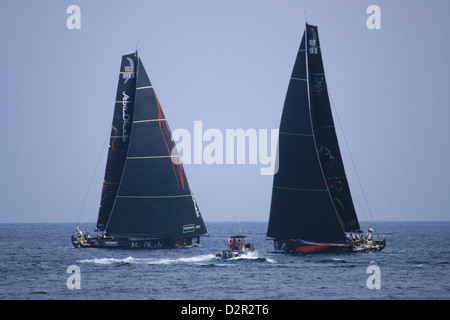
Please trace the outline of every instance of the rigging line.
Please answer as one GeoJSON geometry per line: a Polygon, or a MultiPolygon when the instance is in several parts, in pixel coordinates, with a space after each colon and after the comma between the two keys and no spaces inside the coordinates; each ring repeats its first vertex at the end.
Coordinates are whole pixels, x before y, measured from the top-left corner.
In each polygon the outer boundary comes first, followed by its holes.
{"type": "Polygon", "coordinates": [[[78,216],[76,224],[77,224],[80,222],[81,216],[83,212],[84,207],[93,181],[96,173],[105,148],[105,146],[111,133],[110,127],[109,129],[108,127],[108,131],[102,147],[100,155],[98,159],[93,173],[91,179],[85,196],[81,207],[78,216]]]}
{"type": "Polygon", "coordinates": [[[363,206],[358,200],[357,198],[354,198],[352,199],[358,208],[359,211],[358,212],[362,213],[362,216],[363,214],[365,220],[370,220],[371,217],[367,214],[366,210],[363,206]]]}
{"type": "Polygon", "coordinates": [[[345,141],[347,148],[348,149],[351,161],[354,168],[363,196],[366,205],[371,219],[374,226],[375,228],[375,222],[373,218],[372,214],[366,195],[359,175],[352,155],[344,130],[340,121],[340,119],[336,108],[335,107],[333,99],[331,94],[329,91],[329,96],[331,100],[332,106],[337,119],[345,141]]]}
{"type": "Polygon", "coordinates": [[[96,203],[101,196],[102,194],[102,190],[100,190],[97,194],[96,196],[91,202],[85,211],[81,214],[80,221],[83,221],[86,215],[90,210],[94,204],[95,203],[96,203]]]}

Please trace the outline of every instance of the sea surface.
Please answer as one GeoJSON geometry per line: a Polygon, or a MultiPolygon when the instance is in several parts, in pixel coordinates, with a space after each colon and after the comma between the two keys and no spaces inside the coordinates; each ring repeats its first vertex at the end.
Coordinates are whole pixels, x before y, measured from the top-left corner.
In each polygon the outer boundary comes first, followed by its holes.
{"type": "MultiPolygon", "coordinates": [[[[65,300],[69,299],[94,300],[106,299],[207,300],[266,300],[341,299],[359,300],[450,299],[450,222],[376,222],[375,231],[387,237],[387,247],[379,253],[356,253],[297,255],[274,252],[272,241],[266,239],[267,222],[216,222],[207,224],[211,236],[201,238],[200,247],[172,249],[111,249],[93,248],[77,249],[72,246],[70,237],[75,225],[70,224],[0,224],[0,300],[65,300]],[[257,249],[248,256],[226,260],[216,258],[215,254],[226,248],[228,236],[239,233],[239,229],[257,249]],[[72,270],[78,267],[79,278],[74,280],[72,270]],[[80,288],[70,289],[77,282],[80,288]]],[[[93,230],[94,223],[80,225],[82,230],[93,230]]],[[[362,222],[362,227],[366,230],[370,225],[362,222]]]]}

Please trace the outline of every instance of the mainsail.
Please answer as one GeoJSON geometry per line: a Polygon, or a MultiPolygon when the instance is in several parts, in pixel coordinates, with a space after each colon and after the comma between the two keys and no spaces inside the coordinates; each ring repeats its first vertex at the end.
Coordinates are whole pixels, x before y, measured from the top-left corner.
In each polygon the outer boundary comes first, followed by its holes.
{"type": "Polygon", "coordinates": [[[309,77],[309,86],[311,110],[311,114],[314,130],[316,143],[323,172],[326,179],[328,188],[336,210],[338,217],[342,220],[344,231],[352,232],[360,229],[355,209],[353,203],[336,134],[329,98],[322,59],[317,26],[307,25],[306,29],[308,42],[307,56],[309,77]]]}
{"type": "Polygon", "coordinates": [[[267,235],[275,239],[292,239],[323,243],[344,243],[346,231],[356,231],[359,227],[338,145],[327,90],[318,35],[317,27],[307,24],[302,39],[289,84],[282,114],[279,133],[279,170],[274,177],[270,215],[267,235]]]}
{"type": "Polygon", "coordinates": [[[163,239],[193,237],[206,234],[207,230],[187,180],[181,160],[172,158],[178,157],[167,120],[140,58],[135,54],[123,55],[118,86],[109,153],[106,168],[102,199],[96,228],[106,231],[108,235],[119,238],[138,239],[163,239]]]}

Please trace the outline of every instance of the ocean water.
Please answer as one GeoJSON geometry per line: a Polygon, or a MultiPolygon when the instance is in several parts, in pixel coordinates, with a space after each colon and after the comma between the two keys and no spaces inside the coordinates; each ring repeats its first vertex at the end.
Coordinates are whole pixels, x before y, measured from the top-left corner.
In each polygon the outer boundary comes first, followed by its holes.
{"type": "MultiPolygon", "coordinates": [[[[274,252],[272,242],[266,239],[267,222],[207,223],[211,236],[201,238],[201,246],[192,248],[145,250],[141,249],[107,249],[95,248],[77,249],[72,246],[70,237],[75,225],[71,224],[0,224],[0,299],[61,300],[153,299],[158,300],[270,300],[349,299],[353,300],[392,299],[398,300],[409,299],[450,299],[450,222],[377,222],[374,229],[387,237],[387,247],[380,253],[297,255],[274,252]],[[248,256],[226,260],[216,258],[215,254],[226,248],[228,236],[239,232],[239,228],[255,246],[256,250],[248,256]],[[67,271],[72,265],[79,268],[79,289],[68,289],[68,278],[74,275],[67,271]]],[[[92,230],[94,224],[82,224],[81,229],[92,230]]],[[[370,226],[362,222],[364,229],[370,226]]]]}

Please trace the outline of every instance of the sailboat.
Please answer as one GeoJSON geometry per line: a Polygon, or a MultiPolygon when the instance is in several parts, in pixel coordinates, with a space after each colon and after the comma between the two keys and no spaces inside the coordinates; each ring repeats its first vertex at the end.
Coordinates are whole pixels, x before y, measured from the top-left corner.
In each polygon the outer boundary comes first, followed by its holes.
{"type": "Polygon", "coordinates": [[[354,206],[338,143],[327,88],[317,27],[307,24],[303,35],[290,80],[286,96],[280,124],[278,148],[279,153],[278,172],[274,175],[271,205],[267,236],[273,239],[275,250],[305,253],[348,251],[381,251],[385,246],[387,241],[372,239],[372,228],[365,236],[362,232],[354,206]]]}
{"type": "Polygon", "coordinates": [[[145,248],[188,247],[200,244],[200,236],[208,233],[196,201],[189,185],[184,169],[177,152],[168,123],[142,62],[137,52],[121,56],[122,57],[111,130],[110,140],[101,199],[96,228],[97,235],[93,236],[77,227],[72,235],[72,242],[75,247],[112,247],[145,248]]]}

